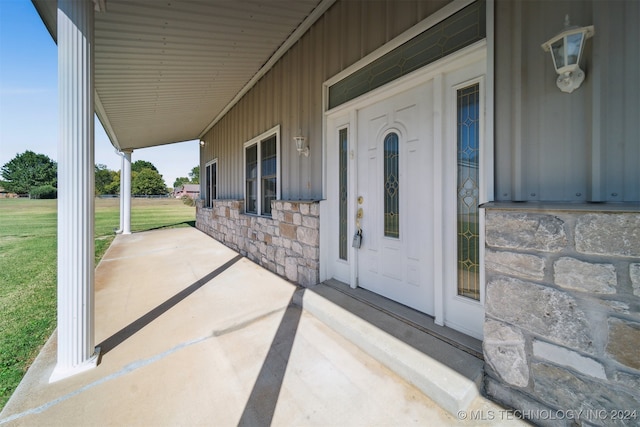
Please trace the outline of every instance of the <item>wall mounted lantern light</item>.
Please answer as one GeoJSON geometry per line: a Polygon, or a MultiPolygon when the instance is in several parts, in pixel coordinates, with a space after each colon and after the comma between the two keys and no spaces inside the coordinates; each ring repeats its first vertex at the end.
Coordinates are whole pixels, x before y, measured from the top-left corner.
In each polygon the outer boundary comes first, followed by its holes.
{"type": "Polygon", "coordinates": [[[199,143],[200,147],[204,147],[205,146],[205,142],[204,140],[200,140],[199,143]]]}
{"type": "Polygon", "coordinates": [[[305,145],[305,140],[307,139],[299,134],[300,135],[293,138],[295,142],[298,153],[300,155],[304,154],[307,158],[309,155],[309,147],[305,145]]]}
{"type": "Polygon", "coordinates": [[[559,76],[556,82],[561,91],[568,93],[572,92],[579,87],[585,78],[585,74],[579,67],[580,59],[582,55],[586,38],[592,37],[594,33],[594,27],[590,26],[584,27],[570,26],[568,14],[565,18],[565,26],[564,30],[543,44],[542,47],[545,51],[550,51],[555,69],[559,76]]]}

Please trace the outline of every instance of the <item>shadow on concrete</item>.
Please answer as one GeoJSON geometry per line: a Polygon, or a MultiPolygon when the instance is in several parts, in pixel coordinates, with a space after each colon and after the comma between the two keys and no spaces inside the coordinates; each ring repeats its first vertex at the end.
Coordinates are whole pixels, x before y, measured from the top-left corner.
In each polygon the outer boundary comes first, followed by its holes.
{"type": "Polygon", "coordinates": [[[167,300],[103,341],[98,345],[101,349],[101,356],[103,356],[112,350],[163,314],[210,281],[238,262],[244,256],[238,255],[213,271],[187,287],[167,300]]]}
{"type": "Polygon", "coordinates": [[[136,231],[136,232],[143,231],[150,231],[166,229],[171,228],[177,228],[183,226],[187,226],[195,228],[196,227],[196,223],[195,219],[190,221],[185,221],[173,224],[163,225],[164,226],[155,227],[143,230],[136,231]]]}
{"type": "Polygon", "coordinates": [[[286,371],[302,312],[302,308],[294,304],[292,299],[289,304],[284,314],[248,400],[239,422],[237,426],[266,426],[271,425],[286,371]]]}
{"type": "MultiPolygon", "coordinates": [[[[156,227],[142,229],[138,229],[132,230],[133,233],[137,233],[150,231],[167,229],[174,228],[189,227],[196,228],[196,223],[195,219],[190,221],[185,221],[177,223],[164,225],[156,227]]],[[[122,232],[116,228],[114,228],[113,231],[114,234],[119,234],[122,232]]]]}

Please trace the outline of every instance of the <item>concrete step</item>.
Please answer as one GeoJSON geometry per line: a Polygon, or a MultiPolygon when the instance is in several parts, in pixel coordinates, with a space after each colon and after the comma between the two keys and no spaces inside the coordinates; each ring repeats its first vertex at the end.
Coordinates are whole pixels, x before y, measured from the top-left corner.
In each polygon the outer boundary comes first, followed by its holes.
{"type": "Polygon", "coordinates": [[[416,387],[444,409],[453,415],[469,409],[473,401],[479,396],[482,382],[484,362],[477,356],[479,344],[472,339],[466,344],[453,345],[453,339],[444,337],[441,333],[433,333],[412,322],[401,315],[396,315],[385,309],[348,293],[335,283],[326,283],[299,290],[293,301],[310,313],[416,387]]]}

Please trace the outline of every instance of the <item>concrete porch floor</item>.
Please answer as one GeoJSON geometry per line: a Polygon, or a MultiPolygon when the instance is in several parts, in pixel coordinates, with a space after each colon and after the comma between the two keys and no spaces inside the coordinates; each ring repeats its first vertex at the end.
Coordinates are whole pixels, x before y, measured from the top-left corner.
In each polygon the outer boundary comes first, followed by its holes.
{"type": "Polygon", "coordinates": [[[133,426],[334,425],[487,425],[520,423],[496,405],[478,395],[460,417],[446,411],[427,396],[303,308],[301,293],[311,291],[301,289],[267,271],[193,228],[178,228],[117,236],[96,270],[95,315],[96,342],[103,348],[98,368],[52,384],[48,380],[55,366],[56,342],[55,332],[0,415],[0,425],[16,426],[53,425],[58,426],[129,425],[133,426]]]}

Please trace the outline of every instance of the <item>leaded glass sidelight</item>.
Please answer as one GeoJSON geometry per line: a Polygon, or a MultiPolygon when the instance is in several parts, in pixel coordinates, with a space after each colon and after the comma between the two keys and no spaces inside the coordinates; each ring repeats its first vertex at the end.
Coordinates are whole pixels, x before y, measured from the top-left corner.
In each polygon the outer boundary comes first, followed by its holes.
{"type": "Polygon", "coordinates": [[[384,140],[384,235],[387,237],[399,238],[399,141],[397,133],[389,133],[384,140]]]}
{"type": "Polygon", "coordinates": [[[211,196],[211,169],[209,165],[206,166],[205,175],[206,175],[205,180],[205,206],[208,207],[212,207],[211,196]]]}
{"type": "Polygon", "coordinates": [[[274,135],[265,140],[261,141],[261,173],[262,213],[266,215],[271,215],[271,201],[276,200],[277,190],[277,145],[276,136],[274,135]]]}
{"type": "Polygon", "coordinates": [[[339,129],[339,258],[343,260],[347,260],[348,252],[347,220],[348,174],[347,158],[348,142],[348,132],[347,128],[339,129]]]}
{"type": "Polygon", "coordinates": [[[246,184],[246,212],[251,213],[257,213],[257,168],[258,164],[257,153],[257,145],[254,145],[246,149],[246,176],[245,180],[246,184]]]}
{"type": "Polygon", "coordinates": [[[211,172],[211,205],[213,200],[217,199],[217,161],[213,163],[212,162],[210,169],[211,169],[210,174],[211,172]]]}
{"type": "Polygon", "coordinates": [[[458,295],[477,300],[480,300],[480,288],[479,263],[480,257],[479,236],[479,148],[480,126],[479,113],[480,88],[478,83],[457,91],[457,248],[458,270],[458,295]]]}
{"type": "Polygon", "coordinates": [[[205,167],[205,202],[207,207],[213,207],[213,200],[217,199],[217,159],[209,163],[205,167]]]}

